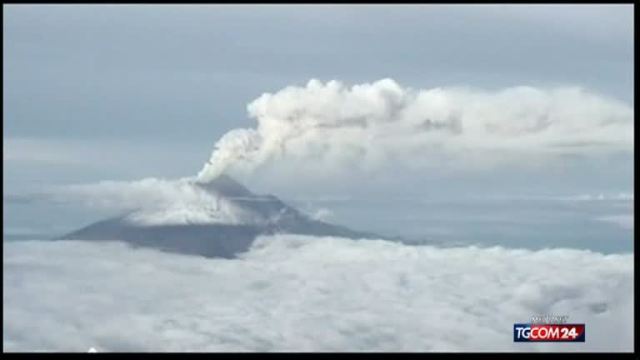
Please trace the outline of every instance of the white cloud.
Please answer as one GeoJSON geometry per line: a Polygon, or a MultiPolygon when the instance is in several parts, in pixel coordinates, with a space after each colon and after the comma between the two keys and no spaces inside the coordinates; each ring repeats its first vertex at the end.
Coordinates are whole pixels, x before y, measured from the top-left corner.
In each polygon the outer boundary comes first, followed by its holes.
{"type": "Polygon", "coordinates": [[[370,170],[393,164],[411,168],[496,165],[507,161],[558,155],[597,154],[633,150],[633,109],[626,104],[576,87],[564,87],[545,89],[524,86],[508,88],[494,92],[468,88],[439,88],[420,90],[402,87],[390,79],[349,87],[338,81],[321,82],[313,79],[304,87],[289,86],[273,94],[265,93],[248,105],[248,114],[258,122],[256,128],[231,130],[218,141],[208,162],[198,175],[204,181],[226,171],[250,172],[267,164],[285,164],[301,172],[313,169],[321,173],[329,169],[370,170]]]}
{"type": "Polygon", "coordinates": [[[206,190],[194,183],[194,179],[190,178],[170,179],[146,178],[141,180],[131,181],[102,181],[97,183],[81,184],[52,187],[47,194],[50,200],[62,202],[76,201],[86,206],[92,207],[123,210],[136,210],[127,215],[127,220],[140,225],[225,223],[226,224],[247,224],[268,221],[235,204],[233,197],[224,196],[210,188],[206,190]]]}
{"type": "Polygon", "coordinates": [[[4,284],[3,351],[30,350],[60,350],[85,352],[91,346],[101,351],[341,351],[633,351],[633,254],[605,255],[588,251],[560,249],[534,251],[498,248],[459,248],[415,247],[389,242],[291,236],[275,236],[260,238],[252,250],[239,259],[221,260],[163,253],[147,249],[132,249],[121,243],[61,242],[16,242],[4,244],[4,284]],[[514,322],[526,322],[530,316],[546,314],[568,315],[571,322],[586,323],[586,344],[534,344],[512,343],[512,327],[514,322]]]}
{"type": "Polygon", "coordinates": [[[618,192],[620,193],[601,193],[589,194],[589,193],[574,195],[494,195],[480,194],[472,196],[475,198],[484,199],[509,199],[518,200],[541,201],[551,201],[574,202],[592,202],[597,201],[604,202],[602,201],[613,202],[631,202],[635,199],[633,193],[618,192]]]}
{"type": "Polygon", "coordinates": [[[330,209],[326,208],[320,208],[316,210],[312,213],[312,218],[317,220],[324,221],[328,220],[333,217],[334,217],[335,214],[330,209]]]}
{"type": "Polygon", "coordinates": [[[613,215],[609,215],[596,218],[596,220],[602,221],[606,222],[611,223],[625,229],[634,230],[634,214],[615,214],[613,215]]]}
{"type": "Polygon", "coordinates": [[[88,205],[102,208],[133,209],[142,207],[162,209],[176,205],[185,204],[199,204],[204,207],[216,201],[215,197],[201,188],[193,185],[193,181],[188,178],[175,179],[145,178],[140,180],[130,181],[114,181],[106,180],[95,183],[66,185],[62,186],[50,187],[47,192],[58,201],[82,201],[88,205]]]}

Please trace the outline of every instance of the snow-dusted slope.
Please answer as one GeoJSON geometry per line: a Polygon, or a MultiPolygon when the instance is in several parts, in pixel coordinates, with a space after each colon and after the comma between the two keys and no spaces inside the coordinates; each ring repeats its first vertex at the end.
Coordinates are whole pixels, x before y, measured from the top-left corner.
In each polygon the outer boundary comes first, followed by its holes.
{"type": "Polygon", "coordinates": [[[179,184],[187,187],[184,201],[179,200],[169,204],[135,210],[127,214],[95,223],[66,235],[60,239],[99,240],[123,240],[138,246],[148,246],[174,252],[211,256],[232,257],[238,253],[246,250],[257,236],[263,234],[285,233],[356,238],[376,237],[375,235],[355,231],[312,219],[270,195],[256,195],[231,178],[223,175],[207,183],[201,183],[194,181],[179,184]]]}
{"type": "Polygon", "coordinates": [[[157,207],[140,209],[125,216],[124,220],[134,225],[145,226],[203,224],[252,225],[262,225],[268,223],[272,220],[269,216],[274,214],[265,214],[261,213],[251,206],[245,206],[251,202],[273,201],[271,198],[253,194],[243,186],[226,176],[222,176],[208,183],[199,183],[192,180],[186,183],[181,182],[182,192],[187,193],[187,198],[157,207]]]}

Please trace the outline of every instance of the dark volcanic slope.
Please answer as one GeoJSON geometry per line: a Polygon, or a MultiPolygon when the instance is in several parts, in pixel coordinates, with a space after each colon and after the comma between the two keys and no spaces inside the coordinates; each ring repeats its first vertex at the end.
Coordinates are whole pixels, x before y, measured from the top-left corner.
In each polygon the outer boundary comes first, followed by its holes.
{"type": "Polygon", "coordinates": [[[208,184],[193,184],[233,204],[259,221],[252,221],[245,223],[206,223],[142,225],[129,220],[132,213],[98,222],[63,236],[59,239],[96,240],[122,240],[135,246],[150,247],[171,252],[200,255],[210,257],[218,257],[231,258],[248,249],[258,235],[281,233],[323,236],[335,236],[353,238],[381,238],[373,234],[355,231],[339,226],[311,219],[273,196],[261,196],[253,194],[246,188],[227,176],[222,176],[208,184]]]}

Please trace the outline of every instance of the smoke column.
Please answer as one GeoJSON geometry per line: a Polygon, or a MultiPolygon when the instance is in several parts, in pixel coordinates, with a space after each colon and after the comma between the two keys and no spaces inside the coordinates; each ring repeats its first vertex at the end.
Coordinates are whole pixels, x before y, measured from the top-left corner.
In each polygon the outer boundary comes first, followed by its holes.
{"type": "Polygon", "coordinates": [[[347,164],[374,168],[388,161],[400,161],[417,166],[430,156],[440,154],[455,158],[470,154],[489,154],[499,152],[552,154],[627,151],[633,148],[633,109],[625,103],[586,91],[578,87],[564,87],[545,89],[524,86],[508,88],[493,92],[463,87],[420,90],[402,87],[390,78],[349,87],[338,81],[321,82],[313,78],[303,87],[289,86],[275,93],[265,93],[247,106],[249,116],[257,121],[256,128],[232,130],[218,140],[209,160],[197,176],[198,181],[206,182],[229,170],[251,171],[268,162],[286,159],[308,160],[331,165],[347,164]]]}

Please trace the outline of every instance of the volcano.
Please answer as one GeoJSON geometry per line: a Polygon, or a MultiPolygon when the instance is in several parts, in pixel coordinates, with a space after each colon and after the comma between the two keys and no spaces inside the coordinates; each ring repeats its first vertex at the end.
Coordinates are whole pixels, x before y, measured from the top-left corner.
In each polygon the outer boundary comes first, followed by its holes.
{"type": "Polygon", "coordinates": [[[211,257],[233,258],[247,250],[258,236],[282,233],[321,236],[331,236],[353,238],[382,238],[374,234],[356,231],[340,226],[313,219],[285,203],[273,195],[256,195],[229,176],[223,175],[205,183],[194,181],[190,182],[198,201],[187,204],[141,209],[135,210],[116,217],[97,222],[58,238],[68,240],[103,241],[117,240],[126,242],[136,247],[148,247],[170,252],[211,257]]]}

